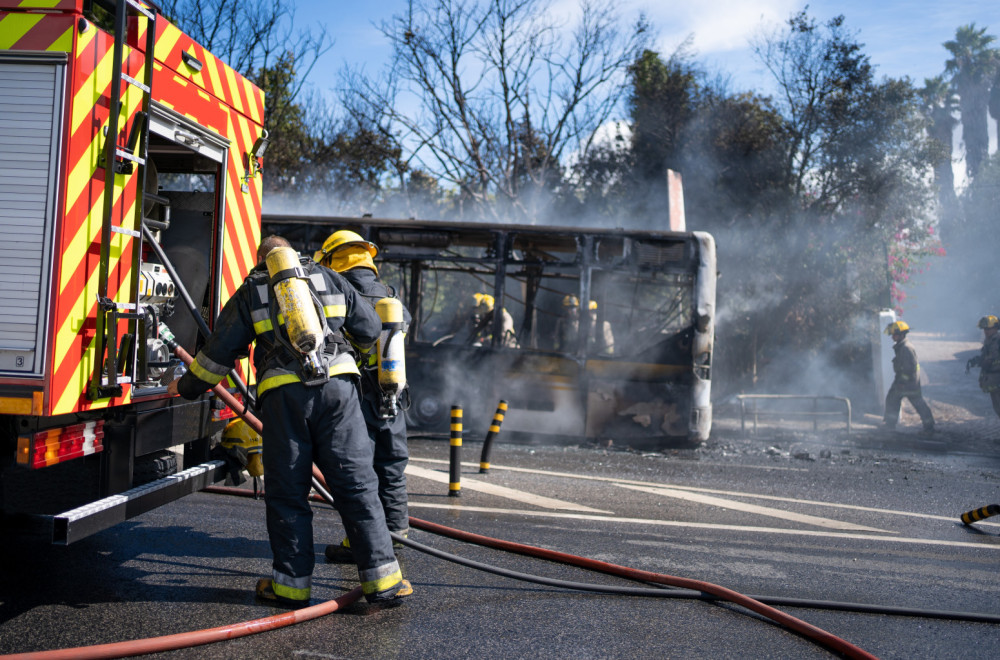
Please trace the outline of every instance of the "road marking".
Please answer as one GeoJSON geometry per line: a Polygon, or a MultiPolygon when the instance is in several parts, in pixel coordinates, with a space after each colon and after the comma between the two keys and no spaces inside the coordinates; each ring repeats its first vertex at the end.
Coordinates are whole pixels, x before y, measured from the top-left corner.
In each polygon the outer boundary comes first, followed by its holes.
{"type": "MultiPolygon", "coordinates": [[[[787,535],[845,539],[856,539],[878,542],[970,548],[985,550],[1000,550],[1000,543],[978,543],[938,540],[856,533],[733,525],[616,517],[544,511],[535,511],[466,506],[462,505],[462,511],[550,518],[636,524],[655,526],[787,535]]],[[[411,501],[407,504],[411,508],[424,508],[454,510],[455,505],[417,502],[411,501]]]]}
{"type": "MultiPolygon", "coordinates": [[[[890,509],[890,510],[864,506],[750,493],[737,491],[729,491],[672,484],[664,484],[579,474],[498,465],[491,463],[490,469],[563,477],[583,480],[654,487],[667,487],[680,490],[768,500],[869,512],[951,522],[960,522],[959,515],[947,516],[890,509]]],[[[449,463],[445,460],[410,457],[411,461],[415,460],[432,463],[449,463]]],[[[976,527],[987,526],[1000,527],[1000,523],[981,521],[976,523],[976,527]]],[[[478,468],[478,463],[467,463],[466,466],[478,468]]],[[[975,508],[975,505],[970,505],[967,510],[975,508]]]]}
{"type": "Polygon", "coordinates": [[[887,530],[859,525],[837,520],[796,513],[778,509],[726,499],[719,498],[671,488],[638,486],[629,484],[616,483],[618,487],[704,504],[792,521],[793,522],[840,530],[877,532],[884,533],[895,533],[887,530]]]}
{"type": "MultiPolygon", "coordinates": [[[[473,490],[545,508],[558,510],[577,511],[592,513],[612,514],[613,512],[596,509],[572,503],[483,482],[473,479],[463,478],[461,482],[462,489],[473,490]]],[[[408,475],[427,479],[441,483],[449,483],[450,477],[446,473],[409,464],[404,472],[408,475]]]]}

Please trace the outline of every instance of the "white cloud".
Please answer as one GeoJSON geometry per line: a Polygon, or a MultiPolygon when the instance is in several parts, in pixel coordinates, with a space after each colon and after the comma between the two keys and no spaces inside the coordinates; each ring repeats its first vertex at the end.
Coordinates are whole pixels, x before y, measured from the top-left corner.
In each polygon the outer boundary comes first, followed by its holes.
{"type": "Polygon", "coordinates": [[[670,53],[690,34],[694,33],[694,48],[699,54],[708,55],[746,49],[748,39],[764,26],[775,26],[786,20],[789,15],[801,7],[801,0],[761,0],[757,2],[748,2],[744,0],[703,0],[696,3],[658,3],[650,5],[639,1],[622,3],[630,9],[645,12],[653,24],[654,28],[661,36],[658,46],[662,53],[670,53]]]}

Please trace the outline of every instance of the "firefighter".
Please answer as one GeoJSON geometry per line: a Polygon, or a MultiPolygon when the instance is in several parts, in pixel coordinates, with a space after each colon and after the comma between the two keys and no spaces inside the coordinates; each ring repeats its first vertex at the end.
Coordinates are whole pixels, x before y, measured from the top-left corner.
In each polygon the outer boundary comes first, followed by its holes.
{"type": "MultiPolygon", "coordinates": [[[[405,417],[400,411],[390,415],[384,411],[383,393],[380,387],[376,356],[373,354],[360,365],[362,390],[361,406],[369,436],[374,443],[374,467],[378,480],[378,492],[388,529],[405,537],[408,533],[408,513],[405,470],[408,460],[407,435],[405,417]]],[[[380,280],[373,260],[378,254],[378,247],[353,231],[342,230],[332,233],[314,257],[320,264],[340,273],[375,309],[376,303],[385,298],[395,298],[395,292],[380,280]]],[[[327,545],[325,554],[328,561],[336,563],[354,563],[354,558],[347,538],[338,545],[327,545]]],[[[412,319],[409,311],[403,306],[404,333],[412,319]]],[[[393,542],[394,549],[402,549],[402,544],[393,542]]]]}
{"type": "Polygon", "coordinates": [[[580,318],[579,299],[572,295],[565,295],[562,300],[562,313],[557,320],[555,332],[556,350],[566,352],[575,353],[580,324],[580,318]]]}
{"type": "Polygon", "coordinates": [[[886,396],[884,422],[889,429],[895,429],[898,419],[903,398],[907,398],[919,414],[925,432],[934,432],[934,421],[932,412],[922,396],[919,375],[920,368],[916,352],[906,337],[910,329],[905,321],[897,321],[886,326],[885,333],[892,336],[895,343],[893,347],[895,355],[892,361],[895,377],[886,396]]]}
{"type": "Polygon", "coordinates": [[[975,367],[980,367],[979,384],[984,393],[989,394],[994,411],[1000,418],[1000,331],[1000,319],[992,314],[981,318],[978,323],[978,327],[982,329],[984,334],[984,341],[980,355],[968,361],[966,370],[975,367]]]}
{"type": "MultiPolygon", "coordinates": [[[[610,323],[606,321],[599,322],[597,317],[598,303],[594,300],[589,300],[587,309],[584,313],[583,326],[586,336],[588,352],[599,355],[609,356],[614,354],[614,339],[610,323]]],[[[564,352],[575,353],[577,348],[578,334],[581,326],[579,298],[572,295],[565,295],[562,302],[563,313],[557,321],[555,336],[557,342],[556,349],[564,352]]]]}
{"type": "Polygon", "coordinates": [[[611,326],[607,320],[599,321],[597,312],[598,304],[595,300],[590,300],[588,304],[588,308],[586,317],[588,334],[588,349],[597,355],[610,356],[614,354],[614,338],[611,326]]]}
{"type": "Polygon", "coordinates": [[[215,330],[184,375],[168,385],[168,391],[192,400],[224,378],[237,358],[246,355],[249,344],[255,341],[254,358],[260,416],[263,428],[266,521],[273,557],[272,576],[257,581],[256,597],[272,604],[301,607],[309,603],[315,557],[309,496],[313,462],[319,467],[329,487],[354,549],[363,593],[369,602],[387,601],[413,593],[409,582],[403,579],[379,503],[373,457],[357,395],[358,367],[343,334],[346,329],[358,344],[368,349],[376,340],[382,327],[378,315],[344,278],[306,258],[299,259],[285,238],[270,236],[262,240],[257,253],[258,263],[221,311],[215,330]],[[315,347],[302,340],[298,329],[315,325],[315,347]],[[293,296],[281,285],[298,286],[293,296]],[[268,270],[283,257],[285,265],[268,270]],[[325,324],[317,312],[323,309],[325,324]]]}
{"type": "MultiPolygon", "coordinates": [[[[471,343],[477,346],[488,345],[492,344],[492,334],[495,309],[495,300],[493,296],[485,293],[475,293],[474,298],[475,305],[471,317],[472,332],[470,339],[471,343]]],[[[518,345],[514,329],[514,322],[512,317],[506,309],[502,308],[502,334],[500,345],[517,349],[518,345]]]]}

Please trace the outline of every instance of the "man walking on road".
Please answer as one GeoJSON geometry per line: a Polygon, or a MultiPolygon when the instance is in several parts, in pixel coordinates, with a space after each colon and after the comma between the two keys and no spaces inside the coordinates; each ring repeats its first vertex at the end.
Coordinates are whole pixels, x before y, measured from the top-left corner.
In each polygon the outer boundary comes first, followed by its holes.
{"type": "Polygon", "coordinates": [[[893,347],[895,355],[892,361],[895,377],[886,396],[884,422],[890,430],[895,429],[899,416],[903,398],[907,398],[919,414],[926,432],[933,432],[935,424],[931,410],[923,398],[919,378],[920,367],[915,350],[906,337],[910,329],[907,323],[899,320],[886,326],[885,333],[891,335],[895,343],[893,347]]]}
{"type": "Polygon", "coordinates": [[[259,580],[255,595],[263,600],[298,608],[309,604],[315,555],[309,499],[313,462],[319,467],[333,496],[355,553],[363,592],[368,602],[384,602],[413,593],[395,558],[378,495],[372,449],[358,401],[356,382],[359,372],[342,331],[346,330],[364,348],[373,345],[382,327],[377,313],[341,276],[291,252],[295,267],[275,273],[273,284],[265,262],[271,250],[291,250],[287,239],[272,235],[261,241],[257,255],[258,263],[222,310],[213,332],[183,377],[168,386],[168,392],[193,399],[223,380],[238,357],[245,355],[251,342],[256,342],[254,361],[261,414],[267,528],[273,556],[272,577],[259,580]],[[318,366],[308,370],[287,331],[295,321],[277,313],[277,278],[296,278],[320,304],[326,319],[315,319],[319,325],[318,366]]]}

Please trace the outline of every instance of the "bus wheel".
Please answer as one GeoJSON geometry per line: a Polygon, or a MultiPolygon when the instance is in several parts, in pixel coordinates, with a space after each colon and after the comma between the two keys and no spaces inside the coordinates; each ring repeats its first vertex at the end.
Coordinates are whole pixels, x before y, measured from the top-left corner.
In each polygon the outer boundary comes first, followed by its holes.
{"type": "Polygon", "coordinates": [[[413,430],[436,431],[447,429],[450,416],[450,410],[436,393],[430,392],[415,394],[411,390],[411,406],[405,411],[407,426],[413,430]]]}

